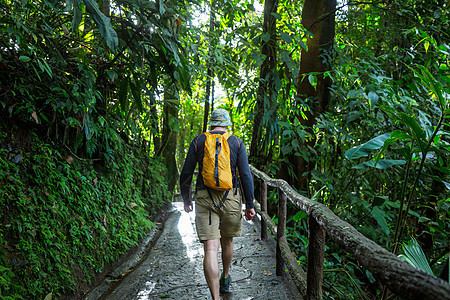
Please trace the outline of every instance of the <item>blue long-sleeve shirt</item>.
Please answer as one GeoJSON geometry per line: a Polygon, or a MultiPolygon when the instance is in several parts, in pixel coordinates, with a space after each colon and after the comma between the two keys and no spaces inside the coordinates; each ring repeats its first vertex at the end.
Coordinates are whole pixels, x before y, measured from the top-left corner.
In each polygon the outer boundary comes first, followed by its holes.
{"type": "MultiPolygon", "coordinates": [[[[242,140],[233,135],[232,135],[227,139],[230,150],[230,162],[233,179],[233,188],[239,188],[239,181],[236,169],[239,171],[246,208],[254,208],[254,189],[253,180],[249,166],[247,154],[242,140]]],[[[185,205],[191,204],[191,199],[190,192],[193,174],[197,163],[199,164],[199,173],[196,184],[196,190],[206,189],[203,180],[202,173],[204,150],[204,146],[206,139],[206,135],[202,133],[193,139],[190,145],[180,177],[180,188],[182,197],[185,205]]],[[[214,134],[222,134],[225,132],[220,132],[210,131],[214,134]]]]}

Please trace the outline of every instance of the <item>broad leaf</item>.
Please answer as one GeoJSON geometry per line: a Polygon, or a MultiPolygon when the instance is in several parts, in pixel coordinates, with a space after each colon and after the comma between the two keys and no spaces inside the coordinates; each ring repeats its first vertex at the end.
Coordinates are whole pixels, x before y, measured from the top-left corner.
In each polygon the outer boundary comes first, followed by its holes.
{"type": "Polygon", "coordinates": [[[402,165],[406,163],[406,161],[404,160],[397,160],[383,159],[379,159],[378,163],[374,160],[364,162],[353,167],[355,169],[365,169],[369,167],[380,169],[386,169],[396,165],[402,165]]]}
{"type": "Polygon", "coordinates": [[[164,2],[163,0],[159,0],[159,12],[162,17],[164,15],[166,11],[165,7],[164,2]]]}
{"type": "Polygon", "coordinates": [[[20,60],[24,62],[28,62],[32,59],[30,57],[26,56],[20,56],[19,59],[20,60]]]}
{"type": "Polygon", "coordinates": [[[360,92],[357,90],[350,90],[347,95],[347,97],[348,99],[357,98],[360,96],[360,92]]]}
{"type": "Polygon", "coordinates": [[[89,112],[87,113],[86,114],[85,122],[84,124],[84,128],[86,139],[87,140],[89,141],[92,137],[92,130],[93,122],[91,121],[90,112],[89,112]]]}
{"type": "Polygon", "coordinates": [[[361,145],[357,146],[354,147],[346,151],[345,156],[348,159],[356,159],[361,157],[365,157],[367,156],[374,150],[380,149],[384,144],[386,140],[390,137],[391,133],[386,133],[384,134],[379,136],[361,145]]]}
{"type": "Polygon", "coordinates": [[[138,110],[142,112],[143,108],[142,102],[141,95],[140,83],[139,80],[135,80],[135,83],[131,82],[130,83],[130,87],[133,97],[133,98],[138,109],[138,110]]]}
{"type": "Polygon", "coordinates": [[[372,206],[379,206],[383,205],[387,200],[388,202],[388,197],[382,196],[375,196],[373,201],[372,206]]]}
{"type": "Polygon", "coordinates": [[[293,220],[296,222],[298,222],[307,216],[307,213],[302,210],[300,210],[293,216],[293,220]]]}
{"type": "MultiPolygon", "coordinates": [[[[405,132],[401,130],[396,130],[392,132],[390,138],[387,140],[386,140],[382,149],[376,157],[375,160],[377,163],[381,158],[382,154],[389,146],[398,141],[408,141],[412,140],[412,137],[405,132]]],[[[410,155],[406,158],[409,159],[410,155]]]]}
{"type": "Polygon", "coordinates": [[[374,207],[374,208],[371,212],[372,215],[377,222],[378,224],[384,232],[388,235],[389,235],[390,231],[386,220],[386,216],[384,212],[378,207],[374,207]]]}
{"type": "Polygon", "coordinates": [[[434,275],[428,262],[427,258],[424,253],[422,249],[418,243],[413,237],[412,240],[408,243],[404,243],[403,245],[404,255],[400,255],[399,257],[406,261],[415,267],[429,274],[434,275]]]}
{"type": "Polygon", "coordinates": [[[118,92],[119,102],[123,111],[126,111],[128,106],[127,96],[128,94],[128,80],[129,79],[125,78],[119,83],[119,90],[118,92]]]}
{"type": "Polygon", "coordinates": [[[283,32],[280,33],[281,38],[288,44],[291,44],[292,43],[292,39],[290,35],[287,33],[283,31],[283,32]]]}
{"type": "Polygon", "coordinates": [[[101,34],[105,40],[109,48],[114,52],[118,45],[118,38],[117,34],[113,28],[111,24],[110,19],[103,14],[100,10],[97,3],[93,0],[82,0],[86,6],[87,11],[91,14],[93,18],[98,27],[101,34]]]}
{"type": "Polygon", "coordinates": [[[450,183],[443,181],[442,181],[444,185],[445,185],[448,190],[450,190],[450,183]]]}
{"type": "Polygon", "coordinates": [[[265,33],[261,35],[261,37],[264,42],[268,42],[269,41],[271,36],[270,37],[270,33],[265,33]]]}
{"type": "Polygon", "coordinates": [[[74,16],[72,20],[72,30],[73,32],[76,28],[77,30],[79,26],[82,21],[82,12],[80,8],[81,0],[74,0],[73,6],[74,10],[74,16]]]}
{"type": "Polygon", "coordinates": [[[426,86],[437,99],[443,110],[446,106],[446,97],[444,97],[443,92],[444,89],[441,83],[433,77],[433,76],[426,67],[420,65],[418,66],[421,71],[421,73],[417,72],[415,72],[416,76],[417,76],[421,79],[422,83],[426,86]]]}
{"type": "Polygon", "coordinates": [[[417,142],[420,148],[422,153],[425,153],[426,149],[427,142],[426,139],[426,134],[417,122],[414,117],[408,115],[404,113],[399,113],[398,115],[401,121],[408,126],[411,130],[416,142],[417,142]]]}
{"type": "Polygon", "coordinates": [[[371,91],[368,95],[368,99],[370,100],[370,106],[373,107],[378,103],[379,97],[376,92],[371,91]]]}

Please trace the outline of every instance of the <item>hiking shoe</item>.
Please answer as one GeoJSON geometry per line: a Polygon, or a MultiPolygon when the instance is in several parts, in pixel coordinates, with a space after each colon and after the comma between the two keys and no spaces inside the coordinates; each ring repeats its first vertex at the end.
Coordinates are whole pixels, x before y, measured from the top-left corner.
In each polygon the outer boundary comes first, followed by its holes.
{"type": "Polygon", "coordinates": [[[231,282],[231,276],[229,275],[225,280],[222,276],[220,279],[220,293],[228,293],[229,291],[230,286],[231,282]]]}

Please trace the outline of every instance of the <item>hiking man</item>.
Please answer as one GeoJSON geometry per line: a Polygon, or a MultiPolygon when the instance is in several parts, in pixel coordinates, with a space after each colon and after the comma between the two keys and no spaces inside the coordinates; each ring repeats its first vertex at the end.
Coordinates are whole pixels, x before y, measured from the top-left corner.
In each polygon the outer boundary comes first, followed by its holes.
{"type": "Polygon", "coordinates": [[[180,187],[185,211],[190,212],[194,209],[190,194],[193,173],[198,162],[199,165],[199,173],[196,184],[195,201],[195,219],[197,232],[199,239],[204,245],[204,254],[203,269],[213,300],[219,299],[219,293],[228,293],[231,281],[229,272],[233,254],[233,237],[241,236],[242,220],[242,208],[239,186],[242,185],[246,208],[245,215],[246,220],[251,220],[255,215],[253,200],[253,181],[244,144],[239,138],[226,132],[228,126],[232,125],[228,111],[224,109],[217,109],[212,112],[208,123],[211,127],[211,130],[194,138],[190,145],[180,177],[180,187]],[[209,173],[204,172],[210,168],[210,163],[204,159],[209,155],[209,136],[213,136],[213,146],[216,145],[215,154],[215,162],[221,161],[220,155],[229,155],[229,168],[231,172],[232,188],[228,191],[218,191],[219,185],[218,177],[227,172],[220,167],[212,170],[218,185],[211,188],[207,178],[209,173]],[[223,270],[219,280],[219,270],[218,257],[219,241],[222,251],[223,270]],[[239,171],[239,180],[236,169],[239,171]]]}

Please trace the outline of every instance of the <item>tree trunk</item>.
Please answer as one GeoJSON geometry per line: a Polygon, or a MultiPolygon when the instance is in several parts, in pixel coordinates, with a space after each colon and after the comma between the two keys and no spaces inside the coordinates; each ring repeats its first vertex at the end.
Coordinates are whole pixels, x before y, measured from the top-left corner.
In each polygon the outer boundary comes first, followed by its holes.
{"type": "MultiPolygon", "coordinates": [[[[306,0],[303,8],[302,19],[302,25],[314,35],[307,38],[307,51],[303,49],[301,53],[300,70],[297,85],[297,97],[301,99],[308,104],[309,109],[305,108],[296,115],[302,125],[307,127],[309,132],[313,137],[308,142],[304,143],[299,139],[300,147],[314,147],[315,141],[313,127],[316,123],[316,119],[321,113],[325,112],[329,102],[330,94],[329,88],[331,85],[330,77],[324,77],[324,73],[330,69],[329,57],[332,49],[335,35],[335,16],[336,0],[306,0]],[[314,88],[310,83],[308,76],[312,72],[317,72],[317,84],[314,88]],[[323,60],[326,53],[328,61],[323,60]]],[[[293,152],[290,156],[289,162],[295,162],[295,171],[297,178],[295,182],[295,187],[302,190],[307,190],[308,182],[308,174],[314,167],[314,163],[308,163],[302,156],[295,156],[293,152]]]]}
{"type": "Polygon", "coordinates": [[[150,97],[150,108],[152,127],[154,132],[153,133],[153,138],[154,152],[156,156],[161,146],[159,134],[159,121],[157,111],[155,98],[154,97],[150,97]]]}
{"type": "Polygon", "coordinates": [[[168,174],[168,189],[173,197],[175,187],[178,180],[179,175],[176,163],[176,155],[178,130],[175,126],[179,125],[172,122],[178,119],[178,109],[179,103],[178,99],[175,95],[175,88],[171,83],[168,87],[167,85],[164,92],[164,114],[163,133],[163,137],[165,141],[162,146],[163,148],[162,152],[165,159],[165,164],[167,168],[168,174]]]}
{"type": "Polygon", "coordinates": [[[210,101],[211,87],[213,75],[212,66],[213,45],[213,41],[214,21],[214,14],[213,5],[211,1],[210,9],[210,13],[209,36],[209,44],[208,51],[207,70],[206,85],[205,98],[204,113],[203,124],[203,132],[207,132],[207,125],[210,109],[210,101]]]}
{"type": "Polygon", "coordinates": [[[258,165],[265,161],[264,154],[265,152],[262,144],[263,128],[262,120],[264,115],[265,100],[271,101],[272,95],[275,91],[271,88],[272,79],[271,72],[276,72],[277,60],[277,40],[276,17],[271,13],[276,13],[278,6],[278,0],[265,0],[264,11],[263,34],[270,34],[270,39],[266,42],[262,41],[262,54],[266,56],[260,69],[260,76],[255,109],[255,116],[253,122],[253,126],[252,139],[250,149],[250,159],[258,165]]]}

